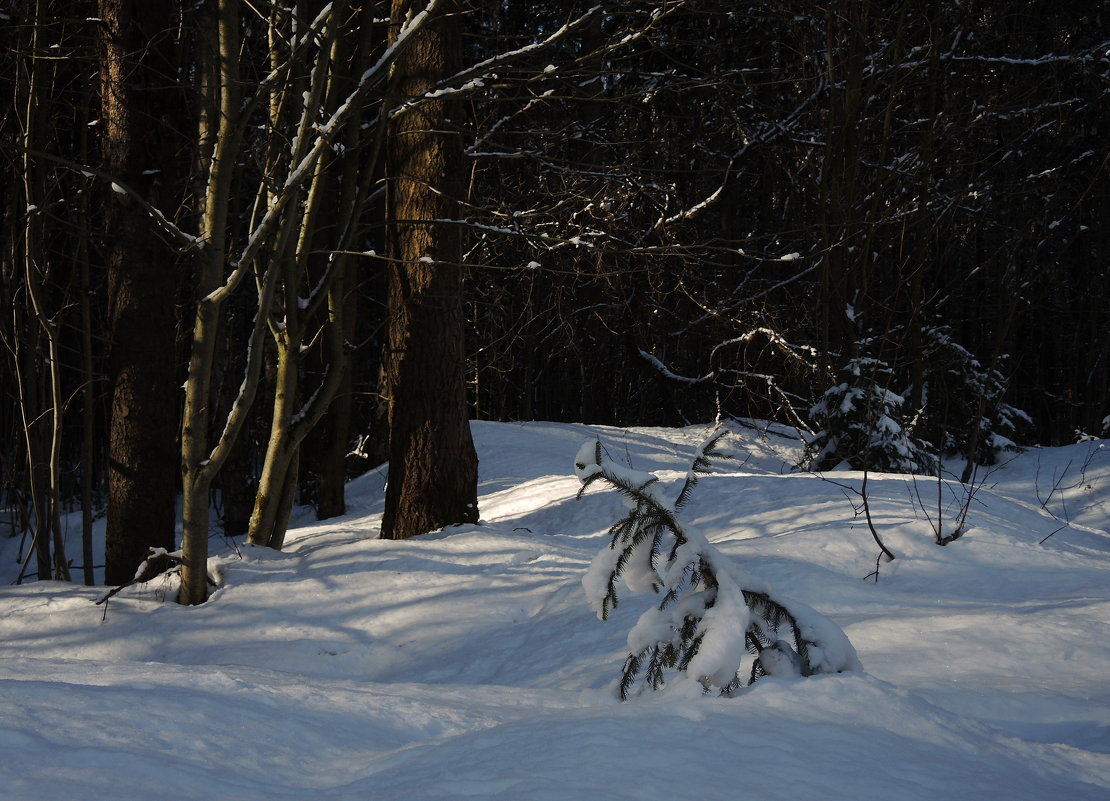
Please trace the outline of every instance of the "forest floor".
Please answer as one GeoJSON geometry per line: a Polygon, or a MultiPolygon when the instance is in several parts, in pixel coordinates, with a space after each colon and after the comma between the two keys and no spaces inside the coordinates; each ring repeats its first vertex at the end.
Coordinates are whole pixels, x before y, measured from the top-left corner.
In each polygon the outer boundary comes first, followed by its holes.
{"type": "Polygon", "coordinates": [[[580,579],[624,509],[616,493],[592,487],[580,501],[572,462],[582,442],[600,436],[611,458],[677,483],[709,428],[633,429],[550,423],[476,423],[482,522],[400,542],[378,540],[385,475],[377,469],[350,484],[347,516],[319,524],[301,509],[282,553],[213,540],[219,587],[203,607],[177,607],[172,577],[134,586],[97,606],[106,589],[48,582],[15,585],[18,540],[0,540],[0,795],[13,801],[196,799],[239,801],[374,799],[380,801],[620,801],[841,799],[886,801],[1107,799],[1110,795],[1110,441],[1025,450],[983,478],[970,502],[966,535],[943,548],[934,543],[933,524],[953,520],[966,497],[963,484],[891,475],[869,476],[871,516],[896,561],[877,563],[878,549],[857,507],[862,474],[840,471],[818,476],[791,470],[801,451],[788,429],[739,426],[725,447],[737,457],[700,483],[685,513],[736,564],[841,625],[857,649],[864,671],[793,680],[764,678],[735,698],[699,697],[680,682],[622,703],[614,695],[628,630],[654,598],[627,594],[608,621],[599,621],[586,603],[580,579]]]}

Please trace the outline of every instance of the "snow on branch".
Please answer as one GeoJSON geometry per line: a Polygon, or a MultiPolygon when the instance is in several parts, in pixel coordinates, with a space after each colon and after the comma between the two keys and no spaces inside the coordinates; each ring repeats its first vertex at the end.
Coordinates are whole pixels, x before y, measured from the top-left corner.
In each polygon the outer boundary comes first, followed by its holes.
{"type": "Polygon", "coordinates": [[[639,348],[639,355],[666,378],[670,380],[691,385],[703,383],[714,378],[715,374],[711,372],[699,378],[679,375],[670,370],[659,358],[639,348]]]}
{"type": "Polygon", "coordinates": [[[510,153],[488,152],[481,152],[477,148],[482,145],[507,122],[515,117],[525,114],[538,104],[552,96],[554,90],[546,90],[539,96],[530,98],[523,106],[512,113],[505,115],[492,124],[481,136],[477,137],[474,143],[466,148],[466,155],[472,157],[493,156],[513,158],[519,158],[524,156],[524,152],[516,151],[510,153]]]}
{"type": "MultiPolygon", "coordinates": [[[[1082,53],[1051,53],[1033,57],[996,56],[985,54],[957,54],[955,50],[962,40],[962,36],[958,36],[949,49],[936,55],[936,61],[941,64],[957,63],[1025,67],[1055,66],[1061,64],[1075,65],[1106,64],[1110,45],[1110,41],[1105,40],[1092,46],[1082,53]]],[[[909,58],[895,63],[873,64],[865,70],[864,77],[870,79],[878,78],[894,72],[927,69],[933,66],[931,58],[909,58]]],[[[923,48],[915,48],[909,52],[911,56],[922,52],[923,48]]]]}
{"type": "Polygon", "coordinates": [[[527,54],[536,52],[563,38],[573,31],[583,26],[603,10],[601,5],[595,5],[573,20],[566,23],[543,39],[523,46],[514,50],[495,55],[468,68],[447,79],[446,83],[452,83],[478,75],[486,73],[493,69],[527,54]]]}
{"type": "MultiPolygon", "coordinates": [[[[711,362],[721,349],[732,345],[749,343],[758,336],[764,336],[773,347],[785,356],[793,360],[801,362],[804,366],[809,367],[808,363],[798,354],[799,347],[790,344],[775,330],[765,327],[757,327],[740,336],[722,342],[715,346],[710,355],[711,362]]],[[[810,347],[805,347],[811,356],[816,356],[816,351],[810,347]]]]}
{"type": "MultiPolygon", "coordinates": [[[[527,56],[536,54],[581,28],[603,12],[602,5],[595,5],[561,26],[544,38],[496,55],[470,66],[443,80],[439,86],[403,104],[389,113],[391,119],[426,100],[439,98],[444,96],[465,94],[484,87],[484,81],[497,77],[495,70],[518,61],[527,56]]],[[[577,60],[583,60],[591,56],[625,47],[641,38],[664,17],[674,13],[685,2],[672,2],[653,9],[642,28],[625,34],[621,39],[607,44],[594,53],[578,56],[577,60]]],[[[545,75],[554,70],[549,64],[536,74],[545,75]]]]}
{"type": "Polygon", "coordinates": [[[518,48],[495,55],[464,69],[440,82],[440,85],[390,111],[387,115],[392,119],[426,100],[441,98],[445,96],[465,94],[484,87],[485,79],[496,78],[495,70],[536,52],[560,40],[584,25],[601,11],[601,6],[593,6],[578,17],[564,24],[546,37],[518,48]]]}

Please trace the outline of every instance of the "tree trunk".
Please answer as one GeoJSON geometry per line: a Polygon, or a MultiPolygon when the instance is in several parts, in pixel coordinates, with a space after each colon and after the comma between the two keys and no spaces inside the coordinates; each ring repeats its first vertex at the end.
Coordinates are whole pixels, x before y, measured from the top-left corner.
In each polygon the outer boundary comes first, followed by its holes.
{"type": "MultiPolygon", "coordinates": [[[[111,190],[105,198],[109,307],[111,406],[105,582],[118,585],[131,579],[150,546],[174,549],[175,533],[177,390],[174,359],[176,335],[174,307],[177,272],[174,253],[160,240],[146,211],[127,195],[111,190]]],[[[105,171],[159,206],[158,186],[176,186],[173,165],[180,154],[177,145],[183,99],[172,82],[175,74],[173,3],[166,0],[100,0],[101,36],[102,151],[105,171]]]]}
{"type": "Polygon", "coordinates": [[[80,292],[81,330],[82,384],[82,421],[83,425],[81,455],[83,466],[81,474],[82,538],[83,583],[90,586],[95,584],[93,524],[93,482],[95,458],[95,445],[94,434],[96,427],[93,356],[92,317],[89,274],[87,261],[82,259],[80,292]]]}
{"type": "MultiPolygon", "coordinates": [[[[457,218],[463,168],[460,137],[456,129],[463,112],[456,100],[441,98],[421,102],[396,115],[390,123],[387,157],[389,284],[389,352],[387,356],[390,437],[388,482],[381,537],[398,540],[453,524],[477,521],[477,459],[469,426],[465,388],[464,316],[462,294],[461,241],[458,227],[433,221],[457,218]]],[[[395,90],[401,103],[423,93],[460,67],[462,55],[462,34],[455,1],[450,3],[423,29],[395,65],[395,90]]],[[[410,11],[410,2],[393,0],[391,22],[391,40],[410,11]]]]}
{"type": "MultiPolygon", "coordinates": [[[[214,486],[219,496],[224,537],[233,538],[247,533],[258,485],[256,470],[252,461],[251,427],[260,425],[261,416],[252,410],[240,434],[236,439],[215,480],[214,486]]],[[[222,378],[217,393],[221,412],[226,413],[235,406],[240,392],[242,379],[248,368],[248,360],[242,344],[250,338],[253,327],[252,315],[258,312],[254,300],[235,296],[230,299],[219,339],[216,372],[222,378]]]]}
{"type": "MultiPolygon", "coordinates": [[[[331,369],[343,369],[344,375],[330,406],[315,430],[305,442],[302,455],[314,485],[316,517],[320,521],[345,514],[346,459],[350,446],[352,403],[351,393],[353,386],[349,354],[344,354],[345,365],[334,365],[331,369]]],[[[344,337],[348,341],[353,339],[354,319],[357,312],[355,294],[346,290],[345,283],[342,290],[344,337]]],[[[322,370],[329,369],[326,362],[322,370]]]]}
{"type": "MultiPolygon", "coordinates": [[[[237,7],[229,0],[213,0],[218,16],[214,31],[206,28],[205,42],[213,63],[206,66],[207,92],[205,99],[216,120],[202,115],[200,137],[202,154],[210,148],[201,231],[206,244],[198,267],[196,287],[198,301],[196,305],[182,423],[181,459],[183,499],[181,585],[177,601],[186,605],[202,604],[207,598],[207,572],[210,494],[212,483],[226,452],[219,459],[209,450],[210,402],[215,355],[215,344],[223,302],[212,295],[221,285],[226,255],[226,233],[230,187],[237,147],[236,125],[239,99],[237,61],[239,46],[237,7]]],[[[224,440],[234,440],[234,434],[225,431],[224,440]]]]}
{"type": "MultiPolygon", "coordinates": [[[[345,354],[344,293],[345,251],[353,217],[357,218],[359,203],[354,196],[358,173],[356,160],[322,153],[316,161],[303,203],[286,205],[285,220],[272,253],[268,271],[279,276],[285,291],[279,318],[271,326],[278,362],[271,428],[247,541],[279,550],[283,544],[296,493],[301,443],[323,416],[345,379],[348,359],[345,354]],[[315,341],[321,342],[323,371],[315,388],[304,387],[303,406],[298,396],[306,357],[315,341]],[[340,193],[338,224],[333,227],[324,210],[335,194],[334,170],[343,171],[345,191],[340,193]],[[327,257],[318,261],[313,272],[315,242],[327,257]],[[307,299],[299,297],[306,278],[312,288],[307,299]],[[329,254],[328,242],[335,242],[335,252],[329,254]]],[[[326,109],[338,107],[349,94],[339,88],[339,77],[349,59],[352,45],[341,33],[338,22],[345,12],[344,4],[332,6],[332,15],[321,33],[321,45],[304,92],[296,140],[303,150],[294,150],[292,162],[297,164],[306,148],[312,124],[321,101],[326,109]]],[[[345,119],[343,153],[355,150],[359,141],[359,121],[356,114],[345,119]]],[[[282,128],[281,116],[271,116],[271,124],[276,131],[282,128]]]]}
{"type": "MultiPolygon", "coordinates": [[[[43,215],[28,213],[25,218],[23,250],[25,298],[24,303],[32,331],[29,347],[14,357],[25,360],[25,367],[18,375],[32,499],[35,511],[33,550],[36,556],[38,579],[69,580],[69,575],[60,526],[62,416],[65,404],[62,394],[61,375],[60,311],[48,310],[47,297],[52,282],[52,267],[43,215]]],[[[37,59],[32,58],[26,84],[24,128],[22,132],[23,157],[21,174],[25,207],[29,211],[47,202],[46,178],[41,166],[32,158],[32,151],[42,146],[46,136],[45,91],[49,89],[37,59]]],[[[40,30],[45,19],[43,4],[39,1],[34,8],[29,52],[40,53],[40,30]]]]}
{"type": "MultiPolygon", "coordinates": [[[[321,374],[331,369],[343,369],[343,375],[332,401],[320,422],[303,445],[302,455],[313,489],[317,519],[322,520],[342,515],[345,511],[345,487],[352,418],[353,362],[346,344],[356,339],[357,297],[357,279],[349,268],[347,255],[340,253],[309,261],[311,277],[314,283],[325,273],[332,259],[338,260],[338,273],[333,279],[332,293],[341,312],[342,338],[342,364],[332,364],[330,353],[311,352],[321,374]]],[[[357,118],[349,122],[344,133],[344,156],[330,182],[329,193],[339,197],[340,218],[332,237],[340,251],[350,247],[367,203],[368,189],[380,174],[382,134],[377,130],[365,156],[357,152],[364,139],[361,122],[357,118]]],[[[360,12],[358,36],[339,36],[337,64],[351,63],[362,69],[371,62],[370,56],[385,39],[385,25],[375,24],[375,7],[367,3],[360,12]]],[[[340,101],[353,87],[333,77],[329,90],[329,107],[340,101]]],[[[326,230],[316,235],[326,243],[326,230]]]]}
{"type": "Polygon", "coordinates": [[[295,347],[278,345],[275,394],[273,402],[270,433],[254,506],[248,528],[248,543],[281,549],[286,531],[278,526],[279,521],[289,519],[281,511],[286,498],[292,503],[294,497],[287,492],[287,484],[296,456],[298,443],[294,439],[292,420],[297,409],[300,356],[298,342],[295,347]]]}

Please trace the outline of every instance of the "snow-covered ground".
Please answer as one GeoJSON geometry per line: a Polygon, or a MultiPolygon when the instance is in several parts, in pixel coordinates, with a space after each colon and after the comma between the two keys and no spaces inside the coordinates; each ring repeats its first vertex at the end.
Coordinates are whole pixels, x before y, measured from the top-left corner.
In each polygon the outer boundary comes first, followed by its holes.
{"type": "MultiPolygon", "coordinates": [[[[105,590],[47,582],[14,586],[17,542],[0,541],[0,794],[14,800],[313,799],[569,801],[786,799],[939,801],[950,799],[1105,799],[1110,797],[1110,445],[1106,441],[1027,451],[987,477],[971,502],[966,536],[943,548],[933,543],[938,485],[901,476],[870,476],[871,511],[879,532],[898,559],[876,565],[877,547],[855,507],[860,474],[791,474],[799,447],[781,431],[742,428],[729,442],[738,458],[702,481],[686,514],[731,560],[844,627],[865,671],[793,680],[765,678],[733,699],[693,696],[683,683],[621,703],[614,694],[627,632],[651,599],[626,595],[608,622],[598,621],[584,598],[580,578],[623,508],[617,494],[592,488],[580,501],[572,462],[583,440],[600,435],[611,459],[678,480],[707,429],[618,429],[580,425],[477,423],[482,522],[403,542],[377,540],[384,476],[374,471],[350,485],[348,516],[321,524],[302,514],[283,553],[218,545],[221,586],[203,607],[183,608],[166,601],[173,588],[163,579],[129,589],[100,607],[93,603],[105,590]]],[[[955,517],[963,489],[957,484],[940,487],[944,523],[955,517]]]]}

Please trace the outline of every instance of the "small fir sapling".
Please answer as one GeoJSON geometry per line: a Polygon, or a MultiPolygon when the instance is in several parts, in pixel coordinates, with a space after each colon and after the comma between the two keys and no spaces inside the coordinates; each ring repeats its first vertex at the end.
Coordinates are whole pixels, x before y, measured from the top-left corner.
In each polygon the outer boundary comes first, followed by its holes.
{"type": "MultiPolygon", "coordinates": [[[[1008,385],[1007,379],[999,369],[985,367],[973,354],[955,340],[948,326],[935,326],[923,329],[925,370],[922,395],[925,401],[920,429],[948,455],[960,453],[976,463],[989,466],[998,463],[1002,452],[1016,449],[1015,439],[1033,423],[1027,413],[1003,401],[1008,385]]],[[[1006,357],[1000,357],[999,362],[1004,363],[1006,357]]]]}
{"type": "Polygon", "coordinates": [[[622,701],[647,687],[660,689],[671,672],[700,683],[704,691],[730,695],[764,675],[801,676],[861,669],[856,653],[841,629],[809,607],[783,598],[750,574],[742,572],[695,528],[680,519],[677,512],[687,504],[700,475],[709,472],[712,458],[723,456],[716,448],[727,431],[718,430],[699,447],[675,501],[669,501],[656,475],[618,465],[604,455],[600,441],[587,441],[576,455],[575,471],[582,484],[579,497],[595,482],[605,483],[622,495],[630,512],[610,528],[610,544],[598,553],[582,580],[586,596],[600,619],[606,619],[619,602],[618,584],[633,592],[654,592],[663,599],[645,611],[627,635],[628,654],[620,678],[619,690],[622,701]],[[749,668],[740,672],[747,654],[755,656],[749,668]]]}
{"type": "Polygon", "coordinates": [[[936,473],[938,460],[930,453],[927,445],[914,437],[903,410],[904,398],[882,385],[890,381],[890,368],[878,360],[862,357],[851,360],[841,371],[841,382],[825,391],[821,398],[810,410],[810,416],[819,431],[807,446],[806,463],[811,470],[826,471],[845,461],[852,469],[897,473],[936,473]]]}

